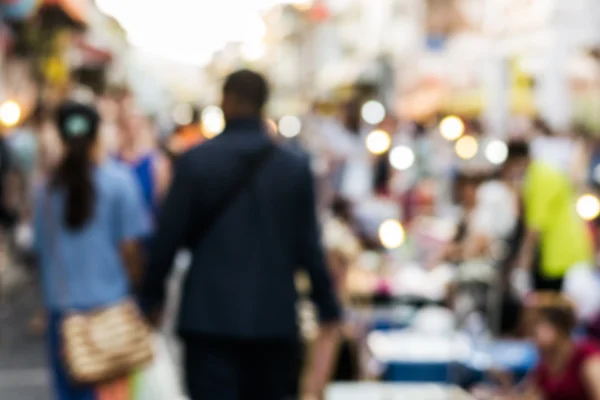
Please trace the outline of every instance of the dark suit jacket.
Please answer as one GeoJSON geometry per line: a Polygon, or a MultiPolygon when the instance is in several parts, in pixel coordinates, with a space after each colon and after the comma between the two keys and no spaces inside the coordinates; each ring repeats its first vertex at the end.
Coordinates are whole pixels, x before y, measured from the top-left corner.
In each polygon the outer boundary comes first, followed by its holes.
{"type": "MultiPolygon", "coordinates": [[[[311,278],[313,295],[321,321],[334,321],[340,318],[340,310],[325,262],[316,214],[312,175],[308,157],[278,146],[255,177],[199,241],[190,246],[193,257],[192,264],[184,285],[178,330],[182,335],[198,334],[243,339],[291,338],[297,335],[295,273],[299,267],[305,268],[311,278]]],[[[158,228],[142,290],[142,301],[147,310],[163,304],[165,295],[165,281],[170,271],[176,251],[186,243],[206,218],[237,174],[244,169],[249,157],[253,157],[270,141],[259,119],[231,120],[222,134],[185,154],[178,160],[173,184],[160,213],[158,228]]]]}

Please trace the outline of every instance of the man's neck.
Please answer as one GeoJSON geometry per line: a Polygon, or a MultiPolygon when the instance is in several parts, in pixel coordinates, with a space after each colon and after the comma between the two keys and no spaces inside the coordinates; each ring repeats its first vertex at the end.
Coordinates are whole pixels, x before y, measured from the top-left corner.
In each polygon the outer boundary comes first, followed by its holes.
{"type": "Polygon", "coordinates": [[[241,115],[233,117],[228,117],[226,120],[226,130],[248,130],[253,131],[264,130],[265,126],[264,120],[261,116],[253,115],[248,115],[244,116],[241,115]]]}

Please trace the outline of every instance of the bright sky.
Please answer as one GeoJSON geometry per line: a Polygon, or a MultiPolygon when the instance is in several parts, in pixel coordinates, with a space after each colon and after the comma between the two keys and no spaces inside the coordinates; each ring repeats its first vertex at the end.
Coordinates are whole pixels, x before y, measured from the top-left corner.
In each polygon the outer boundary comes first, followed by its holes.
{"type": "Polygon", "coordinates": [[[241,42],[251,45],[258,44],[267,32],[260,13],[272,6],[285,3],[310,3],[310,0],[142,0],[96,0],[99,9],[117,19],[127,32],[131,43],[147,52],[179,62],[187,64],[204,65],[208,63],[214,53],[229,42],[241,42]]]}

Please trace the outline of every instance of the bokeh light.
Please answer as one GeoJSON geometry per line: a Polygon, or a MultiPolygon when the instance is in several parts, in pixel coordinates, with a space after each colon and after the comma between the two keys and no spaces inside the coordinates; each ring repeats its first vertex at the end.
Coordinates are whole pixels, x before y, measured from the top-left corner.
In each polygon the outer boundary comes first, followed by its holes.
{"type": "Polygon", "coordinates": [[[443,137],[448,140],[451,141],[457,140],[459,138],[464,134],[465,130],[465,126],[463,122],[459,117],[453,116],[448,116],[443,119],[440,124],[440,132],[443,137]]]}
{"type": "Polygon", "coordinates": [[[478,150],[478,142],[474,137],[470,136],[463,136],[456,142],[455,147],[456,154],[462,159],[466,160],[474,158],[477,154],[478,150]]]}
{"type": "Polygon", "coordinates": [[[380,102],[373,100],[366,102],[362,107],[361,111],[361,115],[364,121],[372,125],[376,125],[380,123],[385,119],[386,113],[384,106],[380,102]]]}
{"type": "Polygon", "coordinates": [[[6,127],[12,127],[16,125],[20,121],[21,117],[21,108],[19,104],[11,100],[7,100],[0,105],[0,123],[6,127]]]}
{"type": "Polygon", "coordinates": [[[396,169],[401,171],[409,169],[413,165],[415,161],[415,154],[412,149],[407,146],[401,146],[394,147],[391,151],[389,157],[390,164],[396,169]]]}
{"type": "Polygon", "coordinates": [[[208,139],[212,138],[220,134],[224,130],[225,126],[225,120],[223,112],[219,107],[215,106],[207,106],[202,112],[202,117],[201,115],[203,129],[205,134],[208,139]]]}
{"type": "Polygon", "coordinates": [[[193,118],[193,107],[189,104],[179,104],[174,108],[172,113],[172,117],[175,123],[179,125],[186,125],[191,123],[193,118]]]}
{"type": "Polygon", "coordinates": [[[508,156],[508,148],[507,144],[503,141],[499,140],[492,141],[486,146],[485,155],[488,161],[495,165],[499,165],[505,162],[508,156]]]}
{"type": "Polygon", "coordinates": [[[383,246],[387,249],[392,249],[399,248],[404,243],[405,239],[405,233],[404,229],[402,225],[399,221],[395,220],[387,220],[381,224],[379,230],[379,238],[383,246]]]}
{"type": "Polygon", "coordinates": [[[287,138],[292,138],[300,134],[302,127],[302,123],[299,117],[293,116],[283,116],[279,121],[278,128],[281,135],[287,138]]]}
{"type": "Polygon", "coordinates": [[[391,139],[390,135],[386,132],[382,130],[374,130],[367,136],[366,141],[366,145],[368,150],[372,153],[376,155],[383,154],[390,149],[391,143],[391,139]]]}
{"type": "Polygon", "coordinates": [[[577,203],[577,212],[584,220],[589,221],[596,219],[600,214],[600,200],[595,196],[591,194],[587,194],[580,197],[577,203]]]}

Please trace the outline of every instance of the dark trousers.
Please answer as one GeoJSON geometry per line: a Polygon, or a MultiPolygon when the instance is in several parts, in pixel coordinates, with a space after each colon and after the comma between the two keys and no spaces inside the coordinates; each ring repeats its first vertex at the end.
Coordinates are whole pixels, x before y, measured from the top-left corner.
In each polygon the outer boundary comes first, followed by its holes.
{"type": "Polygon", "coordinates": [[[185,337],[185,374],[190,400],[285,400],[291,395],[290,388],[294,386],[294,380],[299,378],[294,374],[298,352],[298,346],[296,341],[278,340],[236,340],[202,337],[185,337]]]}
{"type": "Polygon", "coordinates": [[[537,292],[561,292],[563,284],[564,278],[548,278],[544,276],[541,270],[541,257],[540,252],[538,247],[535,255],[533,269],[532,267],[533,279],[533,289],[537,292]]]}

